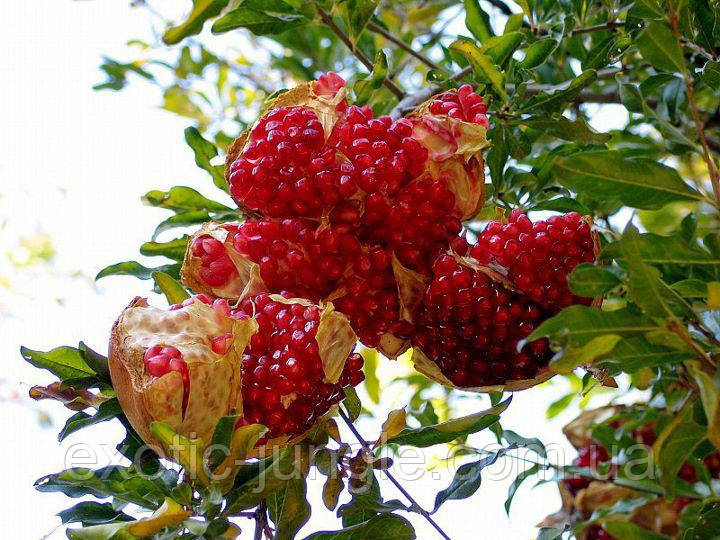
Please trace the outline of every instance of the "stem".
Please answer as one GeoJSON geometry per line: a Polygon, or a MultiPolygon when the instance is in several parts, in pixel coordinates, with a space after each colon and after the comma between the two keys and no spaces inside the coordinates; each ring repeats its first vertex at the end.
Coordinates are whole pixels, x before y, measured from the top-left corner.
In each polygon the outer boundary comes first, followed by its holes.
{"type": "MultiPolygon", "coordinates": [[[[683,77],[687,91],[688,101],[693,117],[703,151],[703,158],[707,165],[713,191],[715,198],[715,204],[718,210],[720,210],[720,176],[715,162],[711,155],[705,134],[703,125],[700,119],[697,103],[693,86],[686,66],[683,64],[683,77]]],[[[666,0],[666,4],[670,17],[670,21],[672,29],[678,43],[682,48],[682,42],[678,26],[677,15],[670,0],[666,0]]]]}
{"type": "Polygon", "coordinates": [[[268,539],[272,539],[273,537],[272,533],[269,528],[267,520],[267,502],[263,499],[260,503],[255,513],[256,525],[254,535],[254,540],[262,540],[263,534],[265,534],[268,539]]]}
{"type": "Polygon", "coordinates": [[[607,23],[586,27],[573,29],[566,35],[570,36],[579,35],[598,31],[613,30],[624,25],[624,22],[612,21],[607,23]]]}
{"type": "MultiPolygon", "coordinates": [[[[451,540],[450,538],[434,520],[427,511],[422,508],[417,502],[392,475],[388,469],[384,471],[388,478],[395,486],[408,500],[415,509],[433,526],[443,539],[447,540],[451,540]]],[[[346,424],[366,452],[372,453],[371,447],[358,431],[342,409],[339,409],[339,413],[346,424]]]]}
{"type": "Polygon", "coordinates": [[[394,35],[388,32],[383,27],[371,21],[366,25],[367,29],[382,36],[389,41],[393,43],[432,69],[443,71],[441,67],[428,58],[412,48],[411,45],[394,35]]]}
{"type": "MultiPolygon", "coordinates": [[[[320,5],[316,4],[316,8],[322,20],[351,51],[356,58],[372,73],[374,65],[372,61],[358,48],[355,45],[345,33],[333,20],[329,13],[323,9],[320,5]]],[[[398,86],[386,77],[382,83],[400,100],[404,99],[405,93],[398,86]]]]}

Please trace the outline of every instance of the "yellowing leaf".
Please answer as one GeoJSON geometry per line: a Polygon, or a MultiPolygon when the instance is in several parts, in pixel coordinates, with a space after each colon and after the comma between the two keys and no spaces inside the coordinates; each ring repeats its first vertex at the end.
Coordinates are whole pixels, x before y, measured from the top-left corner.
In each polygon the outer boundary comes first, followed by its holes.
{"type": "Polygon", "coordinates": [[[190,439],[182,436],[175,432],[172,427],[165,423],[156,421],[151,424],[150,429],[153,436],[162,446],[167,456],[172,460],[180,464],[185,470],[189,477],[198,479],[204,485],[209,485],[209,480],[205,471],[203,457],[205,449],[205,445],[202,439],[190,439]]]}
{"type": "Polygon", "coordinates": [[[707,290],[708,294],[707,301],[707,310],[720,310],[720,282],[714,281],[707,283],[707,290]]]}
{"type": "Polygon", "coordinates": [[[385,422],[382,424],[380,436],[375,444],[377,445],[381,444],[399,434],[406,426],[406,411],[403,409],[397,409],[390,412],[385,422]]]}
{"type": "Polygon", "coordinates": [[[338,382],[348,356],[354,348],[357,338],[346,316],[334,311],[333,303],[328,303],[321,314],[316,337],[319,353],[323,366],[324,374],[327,381],[334,384],[338,382]]]}
{"type": "Polygon", "coordinates": [[[163,505],[154,512],[150,517],[139,520],[128,527],[128,532],[137,537],[145,537],[152,536],[166,527],[172,527],[179,524],[191,515],[191,514],[171,498],[166,497],[163,505]]]}

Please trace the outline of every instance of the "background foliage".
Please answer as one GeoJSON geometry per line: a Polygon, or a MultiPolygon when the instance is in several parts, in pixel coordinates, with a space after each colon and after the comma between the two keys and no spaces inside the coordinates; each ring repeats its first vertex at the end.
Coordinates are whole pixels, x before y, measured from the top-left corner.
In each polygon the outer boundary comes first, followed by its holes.
{"type": "MultiPolygon", "coordinates": [[[[151,84],[162,88],[162,107],[189,120],[185,138],[198,166],[208,172],[208,197],[184,186],[147,192],[142,201],[167,213],[139,250],[143,255],[163,258],[156,268],[128,260],[103,269],[97,278],[124,273],[151,280],[157,290],[168,291],[164,274],[176,277],[191,228],[207,220],[232,221],[240,217],[227,196],[220,158],[231,140],[255,120],[265,100],[283,89],[332,69],[348,79],[354,101],[371,105],[376,114],[400,115],[436,92],[470,81],[487,99],[491,121],[487,204],[468,230],[477,231],[495,212],[517,207],[530,211],[575,211],[592,216],[604,246],[599,263],[580,265],[569,279],[576,294],[606,297],[601,308],[572,306],[541,326],[535,334],[550,337],[557,354],[551,366],[574,382],[573,392],[548,405],[548,417],[595,393],[613,391],[600,383],[617,377],[624,391],[644,398],[637,410],[659,411],[685,419],[668,423],[654,457],[659,475],[636,488],[651,497],[682,495],[696,500],[681,523],[683,536],[690,539],[701,524],[720,517],[714,504],[717,488],[705,473],[694,487],[676,481],[676,464],[688,460],[702,471],[702,458],[720,443],[720,378],[716,372],[720,341],[720,182],[715,157],[720,150],[720,63],[720,5],[711,0],[555,1],[490,2],[333,0],[306,2],[294,0],[194,0],[191,9],[175,13],[161,2],[135,1],[128,8],[145,10],[156,31],[156,42],[128,41],[131,60],[105,59],[101,67],[106,79],[95,87],[100,91],[121,91],[127,84],[151,84]],[[604,114],[627,118],[618,130],[603,126],[604,114]],[[243,57],[234,43],[254,55],[243,57]]],[[[229,536],[237,517],[254,518],[261,532],[272,523],[277,538],[291,538],[310,516],[303,480],[272,483],[259,499],[248,496],[263,467],[250,464],[226,499],[211,490],[193,493],[180,476],[150,454],[139,464],[88,473],[81,482],[66,471],[38,479],[37,489],[112,499],[112,503],[84,501],[59,514],[63,522],[83,525],[67,533],[74,538],[131,538],[144,531],[162,538],[229,536]],[[137,508],[156,511],[155,521],[134,521],[137,508]],[[162,472],[151,481],[138,474],[138,465],[162,472]],[[193,519],[181,514],[177,505],[192,509],[193,519]],[[167,522],[156,516],[184,518],[167,522]]],[[[436,498],[435,510],[447,500],[469,497],[479,489],[483,468],[499,459],[511,459],[519,446],[533,449],[537,462],[513,483],[506,508],[520,483],[545,468],[564,469],[548,462],[541,442],[501,428],[502,411],[511,404],[507,396],[492,395],[493,409],[454,419],[453,404],[458,392],[439,394],[435,384],[416,374],[405,381],[413,389],[404,430],[390,430],[386,446],[446,444],[475,457],[436,498]],[[468,435],[490,428],[504,449],[490,454],[466,444],[468,435]]],[[[290,451],[273,459],[296,467],[299,461],[329,474],[328,462],[346,470],[346,478],[329,475],[323,500],[334,509],[341,489],[350,489],[352,501],[338,508],[338,533],[315,533],[308,538],[414,538],[412,527],[396,510],[430,514],[412,501],[383,500],[372,477],[388,463],[371,459],[368,447],[351,456],[342,442],[323,436],[328,448],[306,457],[290,451]]],[[[81,345],[44,352],[22,349],[26,360],[57,375],[63,385],[38,389],[75,410],[59,437],[113,417],[126,424],[109,383],[104,357],[81,345]]],[[[382,398],[374,367],[385,360],[366,350],[366,388],[372,403],[382,398]]],[[[349,393],[342,413],[351,420],[374,409],[349,393]]],[[[130,428],[122,449],[129,457],[140,442],[130,428]]],[[[558,537],[564,531],[543,529],[542,538],[558,537]]]]}

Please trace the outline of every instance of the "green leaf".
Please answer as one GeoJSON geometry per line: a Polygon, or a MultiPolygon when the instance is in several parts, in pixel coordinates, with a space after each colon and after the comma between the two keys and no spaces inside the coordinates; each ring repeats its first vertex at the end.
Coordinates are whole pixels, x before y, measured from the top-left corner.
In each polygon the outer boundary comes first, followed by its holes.
{"type": "Polygon", "coordinates": [[[708,294],[708,290],[707,283],[698,279],[685,279],[669,285],[682,296],[686,298],[706,298],[708,294]]]}
{"type": "Polygon", "coordinates": [[[132,503],[151,510],[155,510],[164,502],[165,496],[169,494],[170,484],[176,483],[178,474],[172,471],[172,477],[163,477],[153,480],[131,467],[110,466],[95,470],[84,468],[72,468],[58,473],[45,476],[35,482],[35,489],[41,492],[60,492],[70,497],[75,498],[88,495],[98,498],[104,498],[113,497],[119,501],[132,503]]]}
{"type": "Polygon", "coordinates": [[[539,40],[531,44],[525,51],[525,56],[522,61],[518,62],[517,66],[523,69],[532,69],[542,65],[557,47],[558,41],[549,37],[548,39],[539,40]]]}
{"type": "Polygon", "coordinates": [[[300,462],[296,464],[295,448],[299,449],[299,453],[306,452],[304,448],[289,446],[275,453],[258,475],[251,478],[242,484],[234,488],[227,497],[227,507],[225,511],[228,515],[257,506],[262,500],[267,498],[272,493],[283,488],[286,482],[291,479],[306,475],[306,466],[302,461],[307,457],[303,455],[297,456],[300,462]]]}
{"type": "Polygon", "coordinates": [[[190,295],[186,290],[181,283],[169,275],[163,272],[153,272],[152,276],[155,283],[165,296],[170,305],[183,303],[181,302],[190,297],[190,295]]]}
{"type": "Polygon", "coordinates": [[[381,513],[384,504],[381,496],[379,484],[374,471],[372,469],[368,469],[365,481],[357,490],[352,485],[348,485],[348,490],[351,495],[351,500],[347,503],[342,505],[338,510],[338,515],[342,517],[342,522],[344,527],[348,527],[362,523],[372,519],[381,513]]]}
{"type": "Polygon", "coordinates": [[[382,49],[377,53],[371,74],[367,78],[358,80],[353,87],[356,97],[356,101],[358,105],[363,105],[369,101],[372,96],[373,92],[382,87],[387,76],[388,68],[388,64],[387,57],[382,49]]]}
{"type": "Polygon", "coordinates": [[[135,540],[137,537],[128,532],[129,523],[110,523],[87,527],[80,529],[67,529],[66,533],[70,540],[135,540]]]}
{"type": "Polygon", "coordinates": [[[590,151],[572,154],[571,156],[557,158],[553,165],[553,175],[560,184],[579,193],[586,194],[598,200],[618,199],[628,206],[643,209],[658,209],[670,202],[699,200],[703,197],[683,181],[676,170],[651,160],[636,158],[627,158],[617,151],[590,151]]]}
{"type": "Polygon", "coordinates": [[[678,293],[667,285],[660,277],[660,272],[657,268],[644,264],[640,258],[639,234],[635,226],[629,225],[624,232],[622,239],[622,247],[628,269],[629,280],[628,284],[630,292],[636,304],[642,308],[648,315],[661,318],[694,317],[694,313],[692,309],[678,293]]]}
{"type": "Polygon", "coordinates": [[[710,441],[716,448],[720,448],[720,380],[717,374],[712,372],[703,366],[701,362],[695,360],[691,361],[686,361],[686,365],[691,376],[699,390],[701,400],[707,421],[707,436],[710,441]]]}
{"type": "Polygon", "coordinates": [[[653,447],[654,460],[660,472],[660,484],[671,493],[673,491],[677,478],[677,474],[680,468],[692,455],[695,449],[706,437],[706,429],[693,420],[693,406],[685,406],[682,412],[676,415],[663,429],[653,447]]]}
{"type": "Polygon", "coordinates": [[[436,494],[433,512],[434,514],[446,500],[457,500],[469,498],[478,490],[481,484],[481,473],[484,468],[493,464],[505,453],[505,449],[500,449],[498,452],[492,453],[474,462],[464,464],[457,468],[454,477],[449,486],[436,494]]]}
{"type": "Polygon", "coordinates": [[[614,47],[617,39],[611,35],[601,41],[589,51],[582,64],[582,70],[593,69],[599,69],[605,67],[608,63],[610,56],[610,54],[614,47]]]}
{"type": "Polygon", "coordinates": [[[720,89],[720,62],[710,60],[706,63],[703,69],[701,76],[702,80],[711,88],[716,91],[720,89]]]}
{"type": "Polygon", "coordinates": [[[621,538],[624,540],[670,540],[670,537],[661,534],[657,534],[639,526],[631,522],[609,519],[602,521],[602,526],[613,538],[621,538]]]}
{"type": "Polygon", "coordinates": [[[534,110],[557,111],[561,110],[569,103],[575,100],[582,90],[597,80],[597,74],[595,70],[587,70],[571,81],[563,88],[558,89],[551,93],[541,92],[529,99],[521,108],[521,112],[529,112],[534,110]]]}
{"type": "Polygon", "coordinates": [[[365,540],[369,539],[378,540],[414,540],[416,536],[413,528],[409,521],[404,518],[397,515],[387,514],[381,514],[371,519],[345,528],[337,531],[322,531],[314,533],[303,540],[365,540]]]}
{"type": "Polygon", "coordinates": [[[135,261],[127,261],[107,266],[103,269],[95,276],[95,280],[112,275],[130,275],[142,280],[151,279],[153,273],[157,271],[161,271],[173,276],[179,276],[180,264],[161,265],[155,268],[148,268],[135,261]]]}
{"type": "Polygon", "coordinates": [[[58,436],[58,441],[61,442],[69,435],[83,428],[112,419],[124,413],[116,397],[100,404],[98,410],[94,415],[90,415],[82,411],[79,412],[69,418],[60,432],[58,436]]]}
{"type": "Polygon", "coordinates": [[[63,524],[72,523],[82,523],[84,526],[101,524],[118,521],[132,521],[134,518],[122,512],[117,510],[109,503],[99,503],[92,501],[85,501],[77,504],[72,507],[62,511],[57,514],[63,524]]]}
{"type": "MultiPolygon", "coordinates": [[[[639,260],[647,264],[672,264],[684,266],[693,265],[720,265],[720,258],[694,244],[690,244],[679,235],[663,236],[652,233],[643,233],[633,238],[637,249],[635,253],[639,260]]],[[[625,260],[626,255],[623,246],[625,241],[621,240],[607,245],[600,254],[600,258],[604,260],[625,260]]]]}
{"type": "Polygon", "coordinates": [[[505,79],[503,74],[498,67],[493,61],[491,57],[484,53],[473,43],[467,40],[462,39],[454,41],[450,46],[450,49],[464,56],[470,63],[476,76],[483,82],[489,82],[503,101],[507,101],[507,94],[505,90],[505,79]]]}
{"type": "Polygon", "coordinates": [[[588,215],[592,213],[587,207],[575,199],[568,197],[558,197],[540,202],[536,204],[528,210],[546,210],[560,212],[577,212],[583,215],[588,215]]]}
{"type": "Polygon", "coordinates": [[[588,263],[582,263],[575,268],[568,278],[568,283],[572,292],[578,296],[591,297],[599,296],[603,295],[617,286],[620,282],[619,278],[614,274],[605,268],[588,263]]]}
{"type": "Polygon", "coordinates": [[[210,444],[211,450],[208,460],[209,469],[214,471],[221,462],[230,455],[231,442],[235,426],[238,416],[236,415],[221,417],[218,421],[213,432],[210,444]]]}
{"type": "Polygon", "coordinates": [[[504,506],[507,515],[509,516],[509,511],[515,495],[521,484],[528,478],[535,475],[541,470],[541,466],[539,464],[535,464],[524,471],[518,474],[508,488],[508,494],[504,506]]]}
{"type": "Polygon", "coordinates": [[[213,220],[209,213],[202,211],[196,211],[192,212],[184,212],[173,215],[159,223],[153,232],[152,239],[154,242],[162,232],[176,228],[191,226],[207,222],[213,220]]]}
{"type": "Polygon", "coordinates": [[[183,40],[187,36],[199,34],[204,24],[207,20],[220,14],[230,0],[193,0],[193,9],[185,21],[179,25],[168,29],[163,36],[163,41],[168,45],[176,44],[183,40]]]}
{"type": "Polygon", "coordinates": [[[362,407],[361,402],[353,386],[349,386],[344,388],[345,397],[342,402],[346,410],[351,421],[354,422],[359,417],[362,407]]]}
{"type": "Polygon", "coordinates": [[[62,380],[90,377],[94,376],[96,373],[88,364],[82,351],[73,347],[63,346],[45,352],[32,350],[23,346],[20,350],[21,355],[27,362],[40,369],[46,369],[62,380]]]}
{"type": "Polygon", "coordinates": [[[662,8],[657,0],[635,0],[635,9],[640,9],[637,14],[638,16],[649,17],[647,18],[657,17],[663,19],[665,18],[666,13],[664,9],[664,4],[662,8]]]}
{"type": "Polygon", "coordinates": [[[465,12],[465,25],[476,38],[483,43],[495,35],[490,24],[490,20],[488,15],[480,6],[478,0],[464,0],[465,12]]]}
{"type": "Polygon", "coordinates": [[[549,527],[543,527],[539,529],[539,531],[536,540],[557,540],[561,539],[565,531],[561,529],[549,527]]]}
{"type": "Polygon", "coordinates": [[[303,525],[309,520],[311,511],[306,496],[307,489],[305,477],[291,478],[279,489],[271,493],[267,498],[267,504],[271,519],[276,524],[275,536],[276,540],[292,540],[303,525]]]}
{"type": "Polygon", "coordinates": [[[226,192],[229,191],[224,175],[224,166],[220,165],[212,165],[210,161],[218,155],[217,149],[213,143],[203,138],[199,131],[194,127],[190,127],[185,130],[185,138],[186,142],[194,152],[195,160],[197,166],[206,171],[211,175],[215,186],[226,192]]]}
{"type": "Polygon", "coordinates": [[[657,68],[666,71],[683,73],[685,69],[684,59],[681,47],[672,31],[665,22],[652,21],[638,37],[636,43],[639,50],[644,59],[657,68]]]}
{"type": "Polygon", "coordinates": [[[78,348],[87,364],[96,374],[99,379],[111,385],[111,380],[108,363],[108,358],[105,356],[100,354],[93,350],[82,341],[78,344],[78,348]]]}
{"type": "Polygon", "coordinates": [[[140,250],[140,254],[148,256],[164,256],[178,261],[182,261],[185,255],[189,238],[188,234],[181,237],[167,242],[146,242],[141,245],[140,250]]]}
{"type": "Polygon", "coordinates": [[[521,29],[523,20],[523,13],[514,13],[509,15],[506,22],[503,32],[503,34],[507,34],[521,29]]]}
{"type": "Polygon", "coordinates": [[[245,28],[257,35],[279,34],[308,22],[304,15],[282,0],[245,0],[239,7],[227,13],[213,24],[212,32],[218,34],[241,28],[245,28]]]}
{"type": "Polygon", "coordinates": [[[524,39],[523,32],[512,32],[491,38],[480,47],[481,52],[489,56],[496,65],[503,66],[506,62],[518,48],[524,39]]]}
{"type": "Polygon", "coordinates": [[[357,43],[361,34],[372,17],[380,0],[344,0],[336,6],[339,8],[347,29],[348,35],[353,43],[357,43]]]}
{"type": "MultiPolygon", "coordinates": [[[[142,199],[143,203],[153,206],[169,209],[179,213],[200,211],[209,212],[230,212],[235,211],[230,208],[213,200],[206,198],[193,188],[182,186],[174,186],[168,191],[152,190],[145,194],[142,199]]],[[[217,153],[213,153],[209,147],[204,148],[210,152],[206,157],[208,162],[203,161],[207,164],[217,153]]],[[[199,147],[198,151],[202,149],[202,143],[196,143],[199,147]]]]}
{"type": "Polygon", "coordinates": [[[545,321],[528,337],[526,341],[532,341],[544,337],[552,337],[561,338],[568,344],[578,347],[584,346],[596,337],[611,334],[616,334],[626,339],[635,335],[643,335],[648,332],[655,331],[659,329],[655,322],[638,311],[627,309],[622,309],[614,311],[604,311],[581,305],[575,305],[565,309],[555,316],[545,321]]]}
{"type": "Polygon", "coordinates": [[[496,406],[480,412],[438,424],[413,428],[407,427],[394,437],[390,438],[387,442],[391,444],[410,445],[418,447],[426,447],[449,442],[459,438],[482,430],[497,422],[499,416],[508,406],[512,398],[508,398],[496,406]]]}
{"type": "Polygon", "coordinates": [[[612,334],[606,334],[593,338],[585,344],[580,346],[569,344],[564,347],[561,354],[554,357],[550,363],[550,367],[555,373],[569,374],[576,368],[580,366],[589,366],[593,364],[598,360],[610,354],[622,338],[618,335],[612,334]]]}

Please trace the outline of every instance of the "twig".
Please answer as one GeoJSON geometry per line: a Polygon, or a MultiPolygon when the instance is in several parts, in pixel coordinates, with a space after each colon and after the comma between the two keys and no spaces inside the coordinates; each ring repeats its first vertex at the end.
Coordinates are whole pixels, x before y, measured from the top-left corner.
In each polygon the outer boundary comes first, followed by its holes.
{"type": "MultiPolygon", "coordinates": [[[[388,470],[384,470],[388,478],[395,486],[408,500],[415,509],[433,526],[443,539],[448,540],[452,540],[434,520],[427,511],[422,508],[416,501],[388,470]]],[[[366,452],[372,452],[372,449],[366,440],[361,435],[341,408],[338,412],[346,424],[366,452]]]]}
{"type": "Polygon", "coordinates": [[[572,36],[595,32],[598,31],[613,30],[619,27],[624,26],[625,22],[616,21],[612,21],[607,23],[586,27],[576,28],[567,33],[568,36],[572,36]]]}
{"type": "MultiPolygon", "coordinates": [[[[715,198],[715,204],[718,210],[720,210],[720,175],[718,171],[716,163],[710,153],[708,142],[706,138],[703,125],[700,119],[694,89],[686,66],[683,63],[683,77],[687,91],[688,103],[690,107],[703,151],[703,157],[707,165],[713,191],[715,198]]],[[[678,26],[677,14],[670,0],[666,0],[666,4],[670,17],[671,26],[676,39],[679,45],[682,46],[681,38],[678,26]]]]}
{"type": "Polygon", "coordinates": [[[388,32],[383,27],[371,21],[366,25],[367,29],[382,36],[389,41],[393,43],[432,69],[443,71],[441,67],[425,56],[411,47],[411,45],[394,35],[388,32]]]}
{"type": "MultiPolygon", "coordinates": [[[[319,4],[315,5],[322,20],[351,51],[358,60],[372,73],[374,65],[372,61],[358,48],[355,45],[345,33],[333,20],[329,13],[322,8],[319,4]]],[[[404,99],[405,93],[398,86],[386,77],[382,83],[400,100],[404,99]]]]}
{"type": "Polygon", "coordinates": [[[262,540],[263,534],[265,534],[267,538],[271,539],[273,535],[269,528],[267,521],[267,502],[262,499],[255,513],[256,525],[254,535],[254,540],[262,540]]]}

